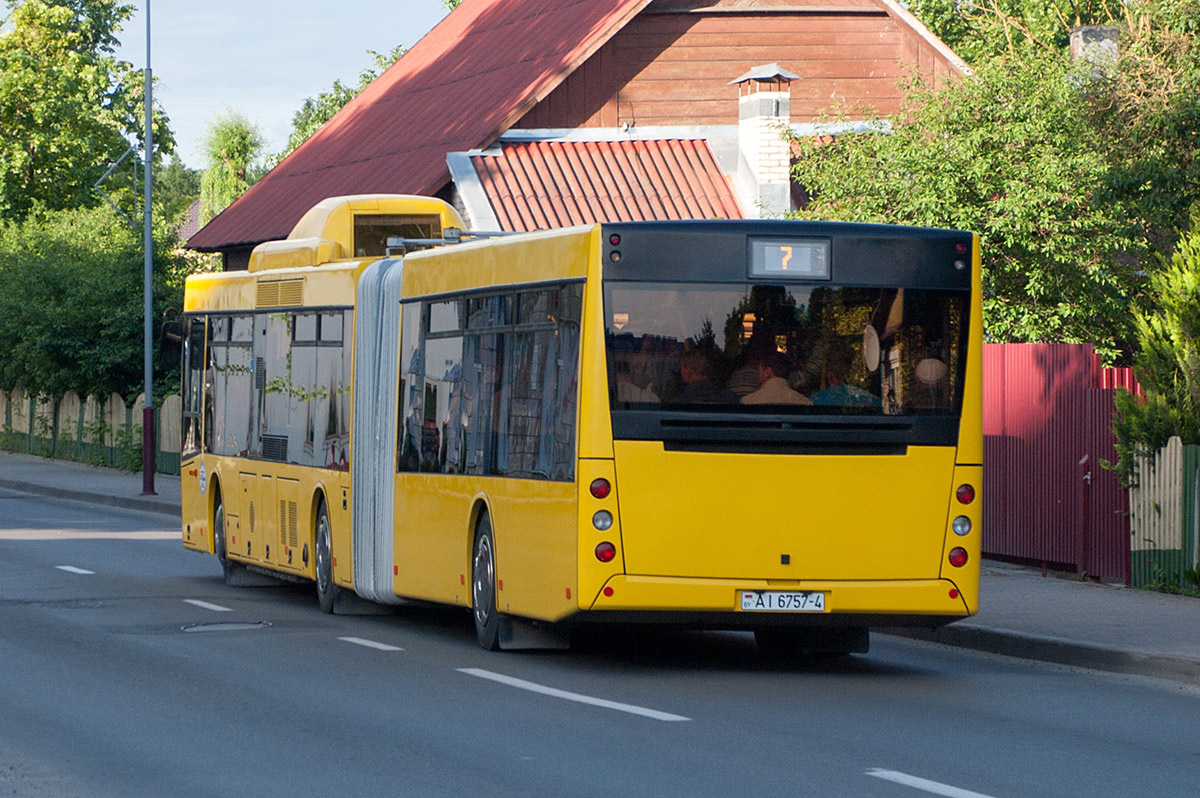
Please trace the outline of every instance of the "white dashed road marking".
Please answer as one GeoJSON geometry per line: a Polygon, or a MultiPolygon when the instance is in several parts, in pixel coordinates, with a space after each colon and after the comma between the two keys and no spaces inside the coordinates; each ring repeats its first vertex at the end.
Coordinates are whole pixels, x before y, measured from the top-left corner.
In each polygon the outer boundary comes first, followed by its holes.
{"type": "Polygon", "coordinates": [[[366,639],[354,637],[340,637],[337,639],[350,643],[382,651],[403,651],[403,648],[397,647],[382,643],[366,639]]]}
{"type": "Polygon", "coordinates": [[[481,669],[471,668],[457,669],[463,673],[532,692],[566,700],[619,711],[663,721],[688,721],[690,718],[628,704],[620,703],[548,687],[536,683],[510,677],[481,669]]]}
{"type": "Polygon", "coordinates": [[[233,609],[219,605],[200,600],[190,599],[185,599],[184,602],[208,610],[218,612],[231,612],[233,609]]]}
{"type": "Polygon", "coordinates": [[[75,574],[84,575],[95,575],[94,571],[84,569],[73,566],[64,565],[54,566],[60,570],[75,574]]]}
{"type": "Polygon", "coordinates": [[[984,794],[936,782],[896,771],[880,769],[870,769],[865,774],[878,778],[948,798],[992,798],[984,794]]]}

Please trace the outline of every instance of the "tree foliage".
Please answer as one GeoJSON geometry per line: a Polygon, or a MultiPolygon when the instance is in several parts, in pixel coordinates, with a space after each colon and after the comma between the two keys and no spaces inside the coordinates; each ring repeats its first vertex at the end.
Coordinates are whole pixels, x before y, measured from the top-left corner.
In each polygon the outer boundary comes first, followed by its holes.
{"type": "MultiPolygon", "coordinates": [[[[105,206],[49,213],[19,222],[0,223],[0,390],[21,386],[33,394],[58,397],[70,390],[102,397],[114,392],[130,398],[141,390],[143,375],[143,270],[142,235],[105,206]]],[[[174,231],[165,221],[155,228],[154,300],[155,320],[177,315],[181,308],[183,281],[190,267],[179,251],[174,231]]],[[[158,375],[167,383],[178,383],[178,371],[158,375]]]]}
{"type": "Polygon", "coordinates": [[[1015,69],[1005,58],[983,63],[974,76],[937,90],[917,82],[909,85],[904,110],[892,120],[891,135],[865,133],[827,141],[799,140],[795,177],[815,195],[802,216],[966,229],[979,233],[983,240],[984,309],[988,336],[994,340],[1089,341],[1112,353],[1128,331],[1118,321],[1138,287],[1126,253],[1144,249],[1137,227],[1129,222],[1121,207],[1100,200],[1108,165],[1087,122],[1088,106],[1069,80],[1066,62],[1053,56],[1034,60],[1035,68],[1015,69]]]}
{"type": "Polygon", "coordinates": [[[406,48],[399,44],[385,55],[372,50],[367,51],[374,63],[360,73],[357,84],[353,86],[343,83],[336,78],[331,88],[312,97],[307,98],[293,117],[292,130],[284,151],[271,159],[273,165],[281,161],[297,148],[406,52],[406,48]]]}
{"type": "Polygon", "coordinates": [[[990,340],[1091,342],[1110,361],[1129,357],[1134,326],[1128,308],[1144,289],[1145,273],[1156,268],[1155,251],[1168,251],[1200,191],[1196,130],[1200,128],[1200,53],[1194,32],[1200,0],[1143,0],[1128,4],[1100,0],[1084,6],[1045,0],[987,0],[967,5],[948,0],[916,0],[909,8],[971,60],[972,73],[936,88],[910,78],[902,111],[890,119],[891,135],[846,135],[831,142],[797,141],[796,177],[813,196],[802,216],[957,227],[979,232],[983,238],[985,329],[990,340]],[[1065,50],[1070,24],[1115,21],[1122,31],[1121,59],[1109,69],[1070,61],[1065,50]]]}
{"type": "Polygon", "coordinates": [[[256,162],[263,152],[265,140],[259,128],[240,112],[228,108],[209,122],[204,148],[207,165],[201,179],[201,221],[206,223],[240,197],[256,180],[256,162]]]}
{"type": "Polygon", "coordinates": [[[1138,352],[1135,363],[1136,375],[1145,393],[1143,398],[1124,391],[1117,396],[1117,413],[1114,423],[1119,458],[1116,469],[1127,485],[1132,481],[1137,457],[1153,456],[1173,436],[1180,436],[1184,444],[1200,444],[1200,218],[1199,214],[1192,225],[1190,233],[1181,239],[1165,267],[1151,274],[1147,306],[1135,314],[1138,352]]]}
{"type": "Polygon", "coordinates": [[[184,212],[200,197],[202,173],[198,170],[188,168],[178,157],[173,157],[167,165],[157,170],[154,177],[154,198],[166,220],[182,225],[184,212]]]}
{"type": "MultiPolygon", "coordinates": [[[[143,138],[143,76],[113,54],[121,24],[128,19],[133,7],[118,0],[3,0],[9,13],[5,32],[0,33],[0,117],[4,122],[4,136],[0,140],[0,220],[19,220],[32,213],[96,204],[98,197],[91,187],[134,141],[143,138]]],[[[175,143],[162,113],[155,120],[155,141],[159,152],[171,152],[175,143]]]]}

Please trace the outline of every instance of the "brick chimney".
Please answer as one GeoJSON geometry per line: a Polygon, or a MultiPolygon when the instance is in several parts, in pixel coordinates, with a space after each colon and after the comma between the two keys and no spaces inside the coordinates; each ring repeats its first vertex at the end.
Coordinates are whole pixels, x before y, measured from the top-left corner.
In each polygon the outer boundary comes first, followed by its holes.
{"type": "Polygon", "coordinates": [[[752,218],[776,218],[791,210],[790,148],[782,133],[790,123],[790,83],[801,78],[776,64],[768,64],[754,68],[729,84],[739,86],[739,158],[734,183],[747,214],[752,218]]]}
{"type": "Polygon", "coordinates": [[[1114,26],[1106,26],[1093,25],[1073,28],[1070,33],[1070,56],[1072,61],[1091,64],[1093,78],[1100,78],[1111,72],[1118,60],[1119,28],[1114,26]]]}

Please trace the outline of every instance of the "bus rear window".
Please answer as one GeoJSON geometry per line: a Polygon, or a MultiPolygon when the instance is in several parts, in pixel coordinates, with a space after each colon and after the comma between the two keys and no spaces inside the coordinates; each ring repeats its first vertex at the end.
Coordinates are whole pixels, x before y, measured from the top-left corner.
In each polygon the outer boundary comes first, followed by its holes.
{"type": "Polygon", "coordinates": [[[816,414],[949,415],[959,412],[968,314],[968,294],[949,290],[795,285],[650,283],[609,281],[605,286],[605,317],[610,399],[613,410],[674,409],[816,414]]]}

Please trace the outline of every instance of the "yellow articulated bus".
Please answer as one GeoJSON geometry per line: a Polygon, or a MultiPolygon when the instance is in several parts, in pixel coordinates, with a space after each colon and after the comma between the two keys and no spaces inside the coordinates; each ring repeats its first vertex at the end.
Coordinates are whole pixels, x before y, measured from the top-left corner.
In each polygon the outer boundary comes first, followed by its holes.
{"type": "Polygon", "coordinates": [[[440,201],[409,197],[329,199],[309,213],[288,239],[256,249],[249,272],[192,277],[186,295],[184,545],[220,557],[230,578],[247,570],[315,581],[323,609],[349,612],[362,598],[383,605],[419,600],[472,608],[479,643],[487,649],[561,644],[570,628],[587,623],[644,623],[753,631],[761,648],[777,651],[866,652],[869,626],[938,626],[974,614],[978,603],[982,472],[979,241],[970,233],[904,227],[787,221],[704,221],[615,223],[487,239],[389,256],[385,241],[455,239],[461,219],[440,201]]]}

